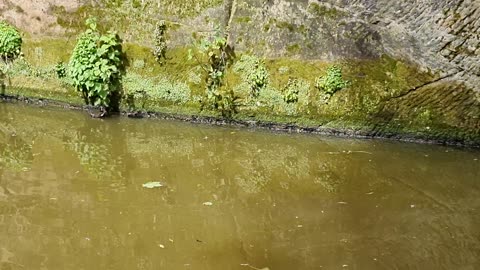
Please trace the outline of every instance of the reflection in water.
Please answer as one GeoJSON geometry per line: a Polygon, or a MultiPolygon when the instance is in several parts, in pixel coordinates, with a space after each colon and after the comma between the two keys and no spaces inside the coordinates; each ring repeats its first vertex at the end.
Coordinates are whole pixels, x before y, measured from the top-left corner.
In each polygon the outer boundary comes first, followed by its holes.
{"type": "Polygon", "coordinates": [[[25,139],[23,138],[24,134],[18,133],[7,118],[5,121],[0,122],[0,167],[7,167],[11,169],[20,171],[29,169],[32,159],[33,159],[32,152],[33,141],[31,137],[25,136],[25,139]]]}
{"type": "Polygon", "coordinates": [[[99,120],[90,118],[82,113],[0,104],[0,254],[0,269],[250,269],[254,268],[286,269],[479,269],[480,240],[480,182],[479,152],[443,147],[373,141],[346,140],[311,136],[278,134],[221,128],[204,127],[164,121],[117,119],[99,120]],[[142,188],[142,183],[157,180],[165,184],[164,188],[149,190],[142,188]]]}
{"type": "Polygon", "coordinates": [[[75,130],[71,130],[64,134],[64,142],[68,150],[72,151],[77,155],[80,164],[86,171],[100,179],[106,178],[111,179],[116,178],[121,179],[123,170],[121,170],[122,164],[121,157],[115,155],[117,151],[111,151],[111,149],[115,149],[123,146],[123,144],[118,144],[122,134],[113,134],[108,130],[108,126],[101,126],[94,128],[86,127],[80,127],[75,130]],[[112,136],[115,136],[115,142],[112,137],[112,136]]]}

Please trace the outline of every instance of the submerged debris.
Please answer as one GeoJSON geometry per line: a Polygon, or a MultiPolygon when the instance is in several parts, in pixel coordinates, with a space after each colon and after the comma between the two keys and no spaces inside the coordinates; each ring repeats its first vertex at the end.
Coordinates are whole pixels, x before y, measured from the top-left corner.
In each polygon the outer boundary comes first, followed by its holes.
{"type": "Polygon", "coordinates": [[[145,188],[151,189],[156,188],[164,187],[164,185],[162,183],[158,182],[149,182],[142,185],[145,188]]]}

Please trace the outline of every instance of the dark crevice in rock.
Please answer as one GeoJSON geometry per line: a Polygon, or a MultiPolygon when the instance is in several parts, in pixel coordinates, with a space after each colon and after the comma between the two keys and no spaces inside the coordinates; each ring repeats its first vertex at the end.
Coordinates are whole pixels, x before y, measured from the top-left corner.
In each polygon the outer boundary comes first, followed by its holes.
{"type": "Polygon", "coordinates": [[[431,85],[442,81],[446,79],[451,78],[461,73],[461,71],[450,74],[449,74],[436,79],[432,81],[429,81],[413,88],[412,88],[405,92],[401,94],[390,98],[391,99],[395,99],[402,98],[420,89],[431,85]]]}
{"type": "Polygon", "coordinates": [[[451,41],[447,41],[442,47],[442,48],[439,49],[438,52],[439,53],[445,50],[451,45],[454,40],[449,40],[451,41]]]}
{"type": "Polygon", "coordinates": [[[465,1],[466,0],[459,0],[459,1],[454,8],[453,14],[454,13],[456,13],[463,5],[465,1]]]}

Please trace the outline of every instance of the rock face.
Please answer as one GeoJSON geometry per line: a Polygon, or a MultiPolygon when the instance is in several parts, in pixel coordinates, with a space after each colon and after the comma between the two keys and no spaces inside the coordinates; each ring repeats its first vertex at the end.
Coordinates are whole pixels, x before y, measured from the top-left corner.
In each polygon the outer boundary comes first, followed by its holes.
{"type": "MultiPolygon", "coordinates": [[[[394,119],[403,117],[412,119],[427,111],[440,117],[444,124],[473,131],[474,134],[480,134],[480,0],[449,0],[437,1],[433,0],[413,1],[365,0],[288,1],[282,0],[254,1],[240,1],[234,1],[237,6],[232,28],[242,50],[253,46],[273,57],[280,57],[288,55],[305,59],[329,59],[327,60],[377,58],[384,54],[409,62],[417,66],[419,70],[435,74],[433,78],[386,99],[377,115],[382,119],[378,122],[390,123],[394,119]],[[251,18],[247,23],[244,18],[251,18]],[[250,29],[256,29],[253,34],[250,29]]],[[[379,133],[385,132],[379,127],[379,133]]]]}
{"type": "Polygon", "coordinates": [[[422,69],[438,73],[441,78],[451,78],[463,82],[479,91],[480,83],[480,0],[450,0],[436,1],[432,0],[414,1],[364,0],[334,1],[294,1],[278,0],[258,1],[238,0],[232,28],[244,42],[244,49],[253,43],[257,45],[266,39],[267,51],[270,56],[283,56],[289,53],[289,47],[292,54],[311,59],[366,58],[377,57],[385,52],[394,58],[407,60],[419,65],[422,69]],[[247,23],[241,18],[249,18],[247,23]],[[248,31],[255,28],[254,33],[248,31]]]}
{"type": "Polygon", "coordinates": [[[52,7],[61,6],[69,10],[77,9],[80,5],[80,3],[76,1],[56,0],[37,0],[33,1],[29,0],[2,0],[0,3],[0,18],[6,20],[20,28],[25,30],[34,35],[55,34],[63,34],[64,30],[62,27],[56,24],[57,20],[56,16],[52,12],[52,7]]]}

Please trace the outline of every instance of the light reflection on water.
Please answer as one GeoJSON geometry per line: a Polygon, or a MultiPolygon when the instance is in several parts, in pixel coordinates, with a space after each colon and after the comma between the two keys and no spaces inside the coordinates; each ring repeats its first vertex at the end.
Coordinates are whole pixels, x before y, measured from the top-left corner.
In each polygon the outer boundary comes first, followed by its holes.
{"type": "Polygon", "coordinates": [[[82,113],[0,103],[0,269],[247,269],[267,267],[271,269],[480,269],[480,155],[479,151],[444,147],[379,141],[339,139],[304,135],[274,134],[268,132],[209,127],[164,121],[119,119],[95,120],[82,113]],[[159,180],[167,187],[153,190],[143,188],[142,183],[159,180]]]}

